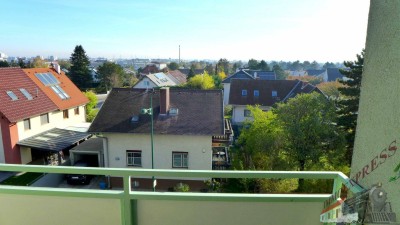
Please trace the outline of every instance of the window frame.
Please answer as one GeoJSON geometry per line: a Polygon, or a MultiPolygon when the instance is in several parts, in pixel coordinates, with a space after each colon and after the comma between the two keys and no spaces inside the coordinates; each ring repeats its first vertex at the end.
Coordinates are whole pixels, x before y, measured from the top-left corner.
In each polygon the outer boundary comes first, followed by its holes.
{"type": "Polygon", "coordinates": [[[273,90],[271,93],[272,98],[273,97],[277,97],[278,95],[277,91],[273,90]]]}
{"type": "Polygon", "coordinates": [[[142,167],[142,150],[126,150],[126,165],[130,167],[142,167]],[[139,158],[140,160],[140,164],[135,164],[135,159],[136,159],[139,158]],[[132,162],[133,162],[131,165],[129,162],[130,160],[128,159],[132,158],[132,162]],[[140,154],[139,156],[135,156],[135,154],[140,154]],[[134,154],[131,156],[129,156],[129,154],[134,154]]]}
{"type": "Polygon", "coordinates": [[[25,119],[23,120],[24,126],[24,130],[31,130],[31,125],[30,118],[25,119]]]}
{"type": "Polygon", "coordinates": [[[189,168],[189,156],[188,158],[189,153],[187,152],[183,152],[175,151],[173,152],[172,153],[172,168],[176,168],[187,169],[189,168]],[[175,165],[174,158],[175,154],[176,155],[180,156],[180,165],[175,165]],[[186,158],[186,166],[184,162],[184,161],[186,158]]]}
{"type": "Polygon", "coordinates": [[[247,89],[242,89],[241,94],[243,96],[247,96],[247,89]]]}
{"type": "Polygon", "coordinates": [[[63,117],[64,119],[68,119],[69,117],[69,109],[65,109],[64,111],[63,109],[63,117]]]}
{"type": "Polygon", "coordinates": [[[247,109],[244,109],[243,113],[244,112],[243,116],[244,114],[244,117],[251,117],[251,111],[247,109]]]}
{"type": "Polygon", "coordinates": [[[40,117],[41,125],[49,124],[50,123],[49,118],[49,113],[44,113],[46,114],[41,114],[40,117]]]}
{"type": "Polygon", "coordinates": [[[79,115],[80,113],[79,106],[75,108],[74,109],[74,115],[79,115]]]}
{"type": "Polygon", "coordinates": [[[254,97],[259,97],[259,90],[254,90],[253,93],[254,97]],[[256,95],[256,93],[257,93],[257,94],[256,95]]]}

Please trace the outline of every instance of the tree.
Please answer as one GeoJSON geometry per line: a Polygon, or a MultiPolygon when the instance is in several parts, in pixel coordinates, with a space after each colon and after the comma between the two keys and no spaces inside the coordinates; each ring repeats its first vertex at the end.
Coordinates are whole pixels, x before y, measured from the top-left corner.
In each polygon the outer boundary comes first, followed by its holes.
{"type": "Polygon", "coordinates": [[[214,80],[212,76],[211,76],[206,72],[205,72],[202,74],[196,75],[188,80],[188,81],[185,86],[190,88],[199,89],[214,89],[215,87],[214,80]]]}
{"type": "Polygon", "coordinates": [[[107,91],[112,88],[115,87],[122,87],[124,82],[126,81],[126,77],[123,68],[119,65],[113,62],[109,62],[107,61],[98,67],[98,74],[100,82],[100,84],[104,86],[104,88],[105,86],[107,91]]]}
{"type": "Polygon", "coordinates": [[[270,68],[266,62],[267,61],[261,60],[259,64],[258,63],[258,68],[263,71],[270,71],[270,68]]]}
{"type": "Polygon", "coordinates": [[[317,85],[323,82],[323,78],[318,76],[287,76],[287,80],[300,80],[306,82],[307,82],[313,85],[317,85]]]}
{"type": "Polygon", "coordinates": [[[1,61],[0,59],[0,67],[9,67],[10,66],[7,61],[1,61]]]}
{"type": "Polygon", "coordinates": [[[335,100],[339,100],[341,96],[340,91],[339,93],[339,88],[344,87],[344,85],[337,81],[333,81],[329,82],[323,82],[317,85],[318,88],[329,98],[335,100]]]}
{"type": "Polygon", "coordinates": [[[275,64],[272,69],[275,72],[277,80],[284,80],[288,77],[288,73],[283,70],[278,64],[275,64]]]}
{"type": "Polygon", "coordinates": [[[59,60],[56,62],[60,65],[61,69],[65,69],[69,71],[71,67],[71,64],[69,60],[59,60]]]}
{"type": "Polygon", "coordinates": [[[314,60],[315,61],[311,62],[311,66],[310,64],[311,68],[312,69],[320,69],[320,67],[319,63],[314,60]]]}
{"type": "Polygon", "coordinates": [[[221,58],[218,62],[216,66],[217,70],[215,74],[217,74],[222,71],[226,74],[230,74],[230,68],[231,66],[228,60],[224,58],[224,59],[221,58]]]}
{"type": "Polygon", "coordinates": [[[167,67],[171,70],[177,70],[179,67],[178,63],[174,62],[172,62],[168,64],[167,67]]]}
{"type": "MultiPolygon", "coordinates": [[[[277,115],[277,119],[282,129],[282,134],[285,141],[285,150],[289,159],[293,162],[298,170],[303,171],[310,168],[315,164],[319,162],[320,158],[327,155],[339,155],[344,146],[344,139],[335,124],[336,120],[336,114],[333,102],[329,101],[323,96],[318,93],[302,94],[295,97],[296,98],[289,99],[287,103],[279,103],[277,107],[274,111],[277,115]]],[[[304,180],[300,178],[299,183],[298,191],[304,191],[304,180]]]]}
{"type": "Polygon", "coordinates": [[[89,103],[87,104],[85,108],[86,108],[86,116],[87,122],[92,122],[97,114],[97,113],[99,110],[94,109],[96,106],[98,101],[97,97],[94,92],[90,91],[86,91],[88,92],[84,92],[85,96],[89,99],[89,103]]]}
{"type": "Polygon", "coordinates": [[[327,62],[323,65],[323,69],[332,68],[337,68],[336,65],[332,62],[327,62]]]}
{"type": "Polygon", "coordinates": [[[29,67],[32,68],[47,68],[48,66],[45,61],[38,56],[37,57],[36,56],[30,64],[29,67]]]}
{"type": "Polygon", "coordinates": [[[255,59],[250,59],[247,64],[247,68],[249,69],[256,70],[260,68],[258,67],[259,65],[258,61],[255,59]]]}
{"type": "Polygon", "coordinates": [[[88,88],[91,87],[93,80],[89,66],[90,64],[89,59],[85,52],[85,51],[81,45],[77,45],[75,48],[73,53],[71,54],[70,61],[72,65],[68,74],[72,81],[79,89],[83,90],[88,88]]]}
{"type": "Polygon", "coordinates": [[[357,54],[357,60],[353,62],[351,61],[345,61],[344,64],[348,69],[340,69],[340,71],[343,75],[350,79],[338,81],[345,86],[338,89],[340,93],[345,97],[338,102],[339,111],[338,109],[338,126],[344,130],[346,135],[347,147],[346,157],[349,163],[351,162],[354,144],[355,134],[357,122],[357,117],[358,113],[360,92],[363,67],[365,50],[362,50],[361,55],[357,54]]]}

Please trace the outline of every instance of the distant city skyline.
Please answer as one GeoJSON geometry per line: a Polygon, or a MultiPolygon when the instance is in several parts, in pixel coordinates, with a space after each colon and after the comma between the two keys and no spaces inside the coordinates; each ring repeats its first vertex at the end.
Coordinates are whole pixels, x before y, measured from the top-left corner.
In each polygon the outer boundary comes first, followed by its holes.
{"type": "Polygon", "coordinates": [[[53,56],[60,58],[69,58],[76,45],[82,45],[89,57],[122,58],[178,58],[178,46],[181,45],[181,59],[186,60],[199,59],[208,59],[217,60],[222,57],[231,60],[247,60],[251,58],[269,61],[275,60],[292,61],[297,60],[341,62],[345,60],[354,60],[356,54],[360,53],[365,45],[369,4],[369,0],[304,0],[300,1],[290,0],[230,0],[213,1],[207,0],[199,2],[179,0],[164,1],[160,0],[146,1],[134,1],[122,0],[116,1],[92,0],[82,1],[26,0],[24,1],[5,1],[0,8],[0,13],[4,19],[0,21],[2,29],[0,36],[0,52],[16,57],[53,56]]]}

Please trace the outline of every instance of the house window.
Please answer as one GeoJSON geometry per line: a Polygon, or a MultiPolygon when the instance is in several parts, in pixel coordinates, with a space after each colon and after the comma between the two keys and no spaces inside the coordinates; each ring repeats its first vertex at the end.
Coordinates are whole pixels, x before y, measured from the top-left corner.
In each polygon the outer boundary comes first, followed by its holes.
{"type": "Polygon", "coordinates": [[[68,109],[64,110],[63,111],[63,117],[64,119],[68,119],[69,117],[68,109]]]}
{"type": "Polygon", "coordinates": [[[245,109],[244,112],[244,117],[251,117],[251,111],[247,109],[245,109]]]}
{"type": "Polygon", "coordinates": [[[175,168],[188,168],[188,152],[172,152],[172,167],[175,168]]]}
{"type": "Polygon", "coordinates": [[[272,97],[277,97],[277,91],[272,91],[272,97]]]}
{"type": "Polygon", "coordinates": [[[30,119],[28,118],[29,119],[25,119],[23,120],[24,124],[24,129],[26,130],[30,130],[31,128],[30,119]]]}
{"type": "Polygon", "coordinates": [[[77,115],[79,115],[79,107],[76,107],[74,110],[74,114],[77,115]]]}
{"type": "Polygon", "coordinates": [[[242,90],[242,96],[247,96],[247,90],[243,89],[245,90],[242,90]]]}
{"type": "Polygon", "coordinates": [[[48,113],[40,115],[41,125],[48,124],[49,122],[49,114],[48,113]]]}
{"type": "Polygon", "coordinates": [[[259,90],[254,90],[254,96],[257,97],[259,96],[259,90]]]}
{"type": "Polygon", "coordinates": [[[150,82],[148,81],[144,81],[144,85],[146,86],[150,86],[150,82]]]}
{"type": "Polygon", "coordinates": [[[126,151],[127,159],[127,166],[142,166],[142,151],[136,150],[128,150],[126,151]]]}

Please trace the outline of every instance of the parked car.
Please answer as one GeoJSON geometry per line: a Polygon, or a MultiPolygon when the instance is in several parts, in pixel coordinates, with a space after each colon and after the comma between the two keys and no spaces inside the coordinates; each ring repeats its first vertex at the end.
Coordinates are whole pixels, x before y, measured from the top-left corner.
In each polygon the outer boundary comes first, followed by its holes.
{"type": "MultiPolygon", "coordinates": [[[[93,177],[93,175],[79,174],[68,174],[67,176],[66,174],[67,183],[72,185],[83,184],[89,184],[91,180],[93,177]]],[[[87,162],[82,161],[78,161],[72,166],[79,167],[87,167],[89,166],[87,162]]]]}

